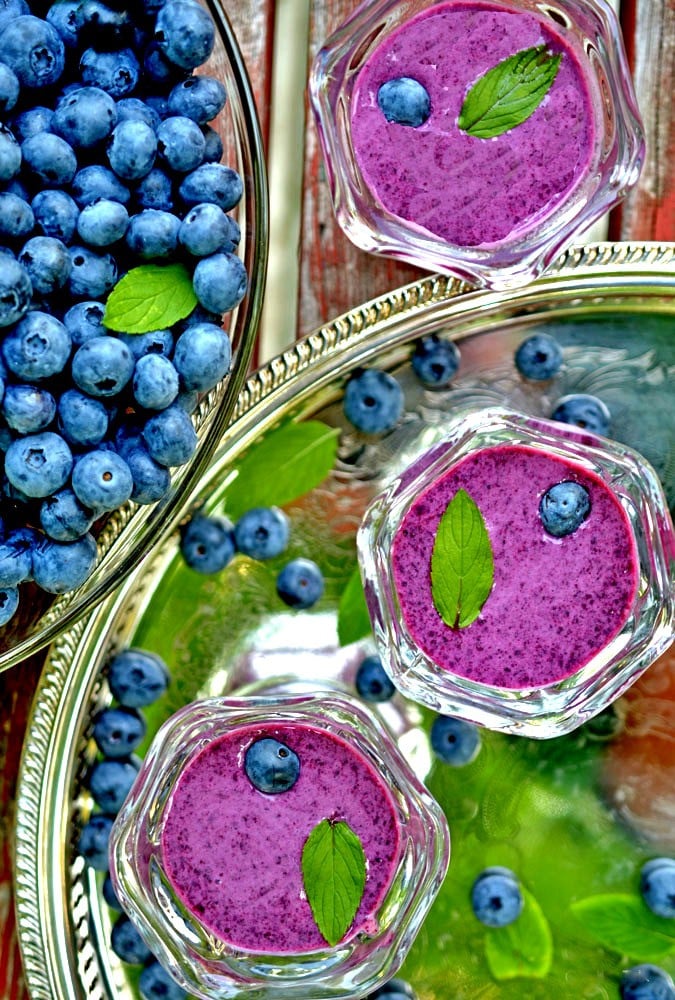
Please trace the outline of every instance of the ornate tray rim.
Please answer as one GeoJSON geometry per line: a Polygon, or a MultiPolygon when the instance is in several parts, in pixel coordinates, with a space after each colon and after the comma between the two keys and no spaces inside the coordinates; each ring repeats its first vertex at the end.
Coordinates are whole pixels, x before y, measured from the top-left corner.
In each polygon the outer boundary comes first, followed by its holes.
{"type": "MultiPolygon", "coordinates": [[[[119,643],[127,639],[150,597],[146,583],[159,572],[168,555],[160,550],[144,561],[90,616],[80,619],[52,645],[39,683],[27,729],[17,789],[15,861],[15,895],[18,935],[28,990],[33,1000],[80,996],[106,998],[115,995],[115,982],[108,982],[95,957],[98,944],[92,932],[89,903],[96,893],[87,893],[82,882],[95,876],[86,871],[74,889],[63,849],[68,843],[77,742],[85,709],[101,684],[98,669],[108,638],[104,623],[119,615],[115,634],[119,643]]],[[[668,300],[667,311],[675,313],[675,244],[594,244],[567,252],[545,276],[518,292],[484,292],[450,278],[431,276],[361,305],[328,323],[264,365],[249,377],[240,393],[230,423],[217,448],[210,470],[218,467],[235,443],[242,449],[273,421],[280,408],[319,390],[338,375],[341,359],[357,350],[359,362],[366,362],[384,348],[389,352],[409,338],[443,322],[449,336],[464,336],[489,313],[496,321],[517,321],[555,309],[556,317],[605,310],[614,302],[634,311],[660,296],[668,300]]],[[[185,500],[183,512],[208,488],[209,472],[185,500]]]]}

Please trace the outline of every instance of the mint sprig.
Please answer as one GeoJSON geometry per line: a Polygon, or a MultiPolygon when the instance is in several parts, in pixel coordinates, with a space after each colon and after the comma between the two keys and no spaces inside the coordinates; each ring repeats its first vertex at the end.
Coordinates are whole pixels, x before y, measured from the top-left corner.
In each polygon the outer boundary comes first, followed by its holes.
{"type": "Polygon", "coordinates": [[[553,956],[553,945],[550,927],[535,897],[526,890],[522,889],[524,905],[521,913],[515,921],[505,927],[489,929],[485,939],[485,951],[487,963],[494,978],[500,981],[521,977],[530,978],[543,978],[550,972],[553,956]]]}
{"type": "Polygon", "coordinates": [[[329,945],[334,946],[346,933],[353,921],[363,896],[366,878],[366,859],[361,840],[346,822],[324,819],[315,826],[304,844],[301,862],[304,888],[318,929],[329,945]]]}
{"type": "Polygon", "coordinates": [[[640,962],[659,962],[668,955],[675,954],[675,921],[654,915],[638,895],[624,894],[598,894],[572,903],[571,911],[588,932],[605,947],[640,962]]]}
{"type": "Polygon", "coordinates": [[[158,265],[148,264],[134,268],[125,274],[112,290],[107,300],[102,324],[115,332],[138,334],[171,327],[191,314],[198,302],[189,271],[181,264],[158,265]]]}
{"type": "Polygon", "coordinates": [[[491,544],[482,515],[478,507],[466,491],[460,488],[449,503],[439,523],[431,557],[431,575],[432,597],[435,607],[445,623],[452,628],[464,628],[472,624],[478,616],[490,593],[494,577],[494,562],[491,544]]]}
{"type": "Polygon", "coordinates": [[[539,106],[550,89],[556,77],[562,57],[560,53],[554,55],[547,52],[545,44],[520,51],[506,58],[484,74],[469,90],[463,103],[458,120],[458,127],[471,136],[485,139],[500,135],[521,124],[529,118],[539,106]]]}

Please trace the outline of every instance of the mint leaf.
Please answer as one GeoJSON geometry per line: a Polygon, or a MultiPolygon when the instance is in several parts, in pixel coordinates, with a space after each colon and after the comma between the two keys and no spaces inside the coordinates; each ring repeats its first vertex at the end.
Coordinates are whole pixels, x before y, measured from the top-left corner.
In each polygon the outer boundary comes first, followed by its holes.
{"type": "Polygon", "coordinates": [[[520,51],[502,61],[484,74],[469,90],[463,103],[458,120],[458,127],[471,136],[485,139],[500,135],[527,120],[540,105],[554,82],[563,54],[553,55],[547,52],[545,44],[520,51]]]}
{"type": "Polygon", "coordinates": [[[235,476],[227,486],[225,494],[225,506],[229,516],[235,519],[252,507],[277,505],[282,506],[307,493],[325,479],[333,467],[337,450],[339,431],[319,421],[305,421],[300,423],[290,422],[283,425],[248,450],[236,468],[235,476]]]}
{"type": "Polygon", "coordinates": [[[485,939],[485,951],[487,963],[494,978],[498,980],[506,980],[519,977],[544,978],[550,970],[553,956],[552,936],[549,925],[537,901],[528,891],[522,890],[524,904],[523,909],[517,919],[506,927],[489,929],[485,939]]]}
{"type": "Polygon", "coordinates": [[[339,601],[337,626],[339,646],[346,646],[363,638],[371,633],[372,628],[364,591],[358,566],[357,565],[348,580],[339,601]]]}
{"type": "Polygon", "coordinates": [[[659,917],[651,912],[640,896],[627,894],[600,894],[572,903],[571,908],[574,915],[586,929],[607,948],[641,962],[658,962],[666,956],[675,952],[675,921],[659,917]]]}
{"type": "Polygon", "coordinates": [[[103,320],[104,326],[117,332],[130,333],[143,333],[170,327],[190,314],[198,303],[189,271],[181,264],[162,265],[148,264],[134,268],[125,274],[112,290],[107,300],[103,320]]]}
{"type": "Polygon", "coordinates": [[[360,839],[346,822],[324,819],[315,826],[304,844],[301,861],[304,886],[314,919],[319,930],[329,945],[333,946],[343,937],[353,922],[364,892],[366,877],[366,859],[360,839]]]}
{"type": "Polygon", "coordinates": [[[494,563],[491,545],[482,515],[476,504],[464,490],[460,489],[449,503],[439,523],[431,557],[431,581],[433,603],[444,621],[450,628],[463,628],[469,626],[478,616],[492,588],[494,573],[494,563]]]}

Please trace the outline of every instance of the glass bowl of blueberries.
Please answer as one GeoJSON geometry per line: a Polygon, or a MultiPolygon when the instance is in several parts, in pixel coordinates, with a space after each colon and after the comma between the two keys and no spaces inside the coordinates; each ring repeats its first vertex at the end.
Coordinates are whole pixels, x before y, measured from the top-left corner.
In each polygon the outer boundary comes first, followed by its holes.
{"type": "Polygon", "coordinates": [[[0,515],[0,671],[42,647],[110,592],[173,525],[227,425],[248,369],[259,319],[267,253],[267,187],[259,126],[250,85],[230,23],[219,0],[149,0],[137,5],[68,0],[47,4],[18,0],[0,10],[3,47],[0,68],[0,445],[2,460],[0,515]]]}

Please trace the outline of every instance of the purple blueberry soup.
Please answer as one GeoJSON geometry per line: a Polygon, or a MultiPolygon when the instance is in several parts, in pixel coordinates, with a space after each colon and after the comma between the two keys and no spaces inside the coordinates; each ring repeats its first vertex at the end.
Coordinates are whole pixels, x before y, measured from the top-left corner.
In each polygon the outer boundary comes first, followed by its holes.
{"type": "Polygon", "coordinates": [[[525,235],[555,211],[597,164],[600,141],[597,105],[577,42],[549,16],[489,1],[446,0],[421,11],[385,37],[368,58],[357,76],[351,102],[351,147],[366,187],[387,212],[458,247],[494,246],[525,235]],[[550,59],[559,58],[553,81],[529,117],[498,135],[481,137],[462,128],[461,112],[466,96],[479,79],[507,58],[537,47],[550,59]],[[428,106],[420,116],[401,119],[400,105],[383,111],[381,87],[402,78],[421,86],[428,96],[428,106]]]}
{"type": "Polygon", "coordinates": [[[327,947],[315,921],[303,883],[302,850],[313,829],[324,820],[347,823],[360,840],[365,855],[367,876],[359,907],[343,941],[361,932],[372,933],[378,924],[373,920],[391,883],[402,850],[400,831],[391,792],[370,762],[346,741],[314,725],[270,722],[239,726],[213,740],[186,766],[175,785],[164,819],[160,846],[165,872],[178,897],[203,926],[233,947],[260,953],[299,954],[327,947]],[[290,788],[272,794],[259,790],[249,778],[244,762],[248,748],[263,738],[277,741],[298,757],[299,773],[290,788]]]}
{"type": "MultiPolygon", "coordinates": [[[[572,676],[612,642],[624,626],[634,605],[639,576],[638,554],[631,524],[615,493],[596,475],[574,461],[516,444],[482,448],[463,458],[436,479],[415,498],[395,532],[392,545],[392,570],[401,616],[412,639],[440,669],[475,682],[503,689],[543,688],[572,676]],[[489,575],[482,581],[483,593],[474,601],[473,617],[461,627],[440,612],[432,564],[442,516],[459,494],[467,501],[462,517],[474,516],[478,532],[482,518],[487,553],[465,547],[465,557],[491,563],[489,575]]],[[[462,530],[459,511],[451,529],[456,533],[462,530]]]]}

